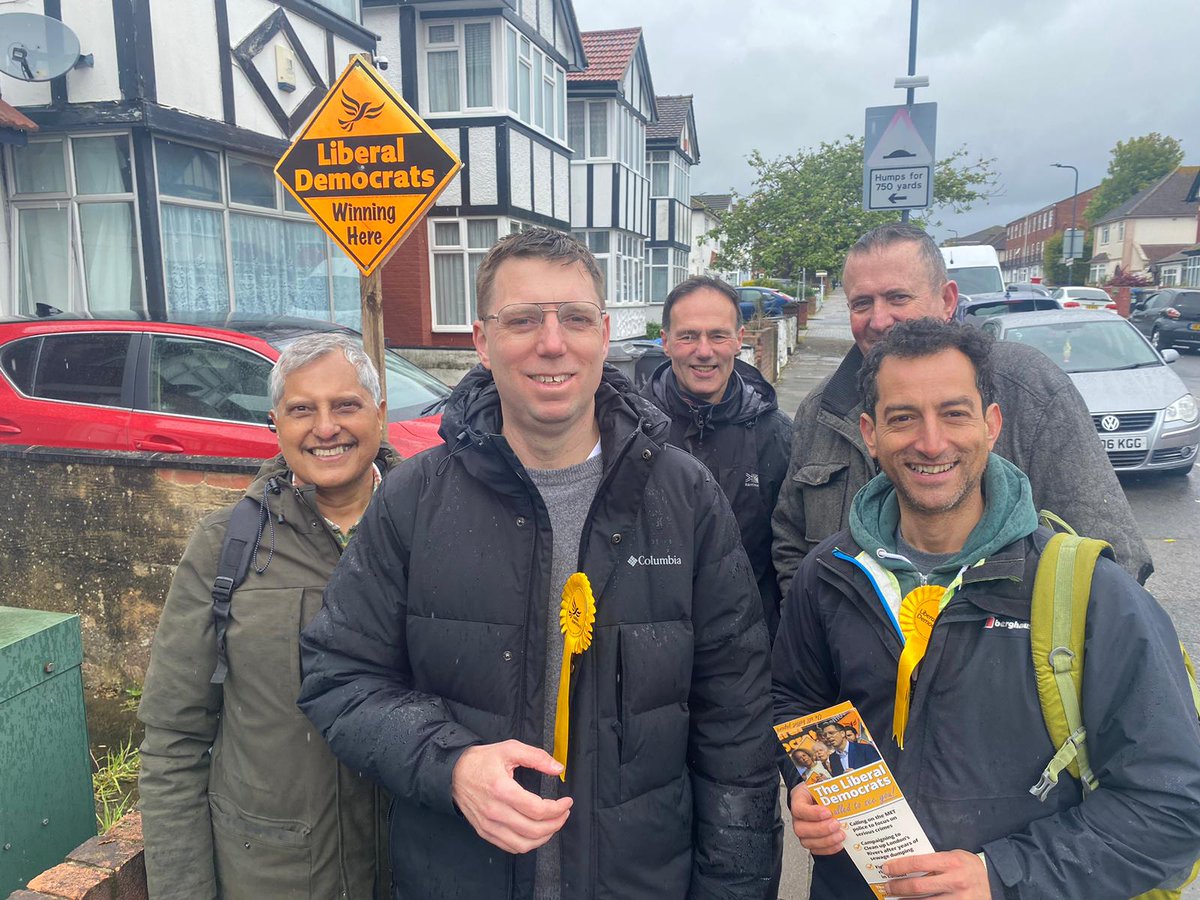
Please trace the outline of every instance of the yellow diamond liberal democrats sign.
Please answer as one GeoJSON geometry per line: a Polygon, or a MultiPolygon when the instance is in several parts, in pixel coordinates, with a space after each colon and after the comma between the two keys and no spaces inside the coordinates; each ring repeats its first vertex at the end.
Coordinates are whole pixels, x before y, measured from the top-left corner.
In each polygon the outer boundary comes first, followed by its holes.
{"type": "Polygon", "coordinates": [[[343,72],[274,169],[287,189],[367,276],[374,271],[423,216],[462,166],[461,161],[372,68],[356,58],[343,72]]]}

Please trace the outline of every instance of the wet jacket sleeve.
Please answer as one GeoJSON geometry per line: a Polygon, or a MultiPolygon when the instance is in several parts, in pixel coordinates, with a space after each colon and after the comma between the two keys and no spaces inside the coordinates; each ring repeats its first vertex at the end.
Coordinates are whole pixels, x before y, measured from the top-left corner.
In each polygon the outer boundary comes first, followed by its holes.
{"type": "MultiPolygon", "coordinates": [[[[1029,348],[1019,348],[1025,352],[1009,364],[1021,367],[1021,380],[1015,380],[1004,414],[1004,428],[1016,431],[1014,452],[1021,457],[1013,460],[1029,477],[1035,506],[1057,514],[1080,533],[1110,542],[1119,564],[1142,584],[1153,571],[1153,564],[1130,505],[1101,444],[1086,404],[1068,376],[1043,354],[1029,348]],[[1062,460],[1071,460],[1071,466],[1063,467],[1062,460]]],[[[996,377],[1005,377],[1001,369],[996,377]]]]}
{"type": "Polygon", "coordinates": [[[204,523],[193,534],[173,579],[154,640],[138,716],[145,726],[139,784],[149,896],[155,900],[200,900],[217,898],[212,829],[208,800],[210,749],[215,739],[222,696],[220,688],[209,683],[216,664],[216,642],[212,611],[211,589],[224,530],[223,526],[204,523]]]}
{"type": "Polygon", "coordinates": [[[702,497],[696,535],[697,569],[693,578],[693,620],[695,645],[690,703],[690,729],[688,755],[694,798],[694,861],[688,898],[765,898],[782,848],[782,829],[778,808],[778,783],[773,761],[769,700],[768,638],[756,585],[729,505],[715,482],[707,478],[700,486],[702,497]]]}
{"type": "Polygon", "coordinates": [[[778,493],[772,516],[772,557],[782,597],[787,600],[791,579],[811,546],[805,537],[806,529],[803,488],[794,477],[803,464],[809,441],[805,432],[806,426],[816,415],[814,395],[819,399],[819,391],[814,391],[798,408],[789,448],[789,463],[778,493]]]}
{"type": "Polygon", "coordinates": [[[463,750],[482,739],[454,721],[441,697],[415,690],[407,650],[407,573],[419,469],[393,472],[370,505],[325,589],[323,608],[301,634],[302,683],[299,704],[342,762],[372,778],[392,793],[448,814],[455,812],[450,790],[453,768],[463,750]]]}
{"type": "Polygon", "coordinates": [[[1134,896],[1189,868],[1200,854],[1200,731],[1175,630],[1165,612],[1151,596],[1120,575],[1113,562],[1102,558],[1097,565],[1087,622],[1083,698],[1083,714],[1091,763],[1101,785],[1079,805],[1033,822],[1023,831],[984,845],[994,896],[1008,898],[1134,896]]]}

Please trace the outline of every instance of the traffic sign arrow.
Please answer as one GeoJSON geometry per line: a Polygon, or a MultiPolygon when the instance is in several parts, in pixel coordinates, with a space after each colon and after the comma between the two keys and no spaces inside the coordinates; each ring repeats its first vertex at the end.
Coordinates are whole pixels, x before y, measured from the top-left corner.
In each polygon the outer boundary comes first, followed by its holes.
{"type": "Polygon", "coordinates": [[[907,199],[907,195],[903,194],[893,194],[888,197],[890,203],[894,204],[900,201],[907,199]]]}

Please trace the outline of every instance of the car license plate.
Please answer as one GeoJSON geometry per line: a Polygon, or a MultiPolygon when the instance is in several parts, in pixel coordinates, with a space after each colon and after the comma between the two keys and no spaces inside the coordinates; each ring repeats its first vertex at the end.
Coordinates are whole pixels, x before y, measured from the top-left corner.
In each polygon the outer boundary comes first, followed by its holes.
{"type": "Polygon", "coordinates": [[[1106,452],[1126,451],[1145,450],[1147,445],[1145,435],[1129,436],[1117,436],[1101,436],[1100,440],[1106,452]]]}
{"type": "Polygon", "coordinates": [[[1199,322],[1189,324],[1189,329],[1192,331],[1200,331],[1200,322],[1199,322]]]}

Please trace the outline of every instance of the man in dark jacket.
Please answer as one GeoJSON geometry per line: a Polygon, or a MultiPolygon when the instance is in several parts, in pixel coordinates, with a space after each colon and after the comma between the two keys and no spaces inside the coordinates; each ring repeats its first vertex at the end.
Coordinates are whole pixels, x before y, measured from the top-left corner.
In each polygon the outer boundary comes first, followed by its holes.
{"type": "MultiPolygon", "coordinates": [[[[1125,899],[1188,872],[1200,849],[1200,730],[1175,630],[1162,608],[1122,569],[1104,556],[1096,564],[1087,617],[1081,705],[1090,761],[1100,785],[1086,796],[1065,772],[1042,802],[1029,791],[1056,750],[1046,730],[1034,674],[1029,625],[1034,575],[1050,532],[1039,527],[1028,480],[1013,464],[990,451],[1002,430],[1001,411],[993,398],[988,336],[971,326],[925,319],[902,323],[869,353],[863,365],[862,438],[884,470],[855,497],[849,526],[807,555],[792,583],[774,649],[773,690],[777,723],[819,711],[845,699],[854,702],[937,853],[890,859],[883,867],[890,896],[1125,899]]],[[[786,766],[794,831],[814,856],[813,899],[873,897],[843,849],[845,833],[786,766]]]]}
{"type": "Polygon", "coordinates": [[[669,441],[702,461],[718,481],[737,518],[743,545],[753,566],[770,635],[773,639],[779,616],[779,585],[771,558],[771,515],[789,462],[792,425],[790,418],[778,410],[775,391],[756,368],[738,359],[744,333],[737,292],[720,279],[698,275],[681,282],[668,294],[663,307],[663,348],[669,358],[654,374],[641,393],[671,418],[669,441]]]}
{"type": "Polygon", "coordinates": [[[532,229],[499,241],[478,269],[475,343],[482,363],[458,385],[442,415],[447,444],[404,463],[382,488],[326,592],[324,608],[304,635],[302,707],[343,761],[381,782],[392,794],[391,844],[395,898],[765,898],[780,838],[769,709],[768,638],[752,576],[730,508],[707,470],[684,452],[665,445],[666,420],[614,370],[603,368],[609,329],[597,263],[579,241],[545,229],[532,229]]]}
{"type": "MultiPolygon", "coordinates": [[[[851,327],[856,343],[836,371],[804,399],[796,413],[791,462],[773,516],[773,557],[783,593],[800,562],[816,545],[848,524],[851,503],[857,491],[879,472],[859,433],[860,404],[856,381],[864,354],[898,322],[927,316],[947,320],[953,316],[958,297],[957,285],[949,280],[941,253],[927,234],[911,225],[892,223],[869,231],[849,250],[843,273],[851,327]]],[[[1143,584],[1154,568],[1126,497],[1101,445],[1085,403],[1067,375],[1039,350],[1016,343],[999,342],[993,352],[997,398],[1007,422],[994,451],[1019,467],[1030,480],[1035,506],[1057,514],[1080,533],[1106,540],[1113,546],[1117,561],[1143,584]]]]}
{"type": "Polygon", "coordinates": [[[208,517],[196,528],[173,579],[156,635],[139,711],[146,732],[141,748],[140,804],[144,820],[146,872],[151,900],[261,900],[265,898],[368,898],[373,895],[383,809],[374,783],[341,765],[295,705],[300,686],[298,632],[320,609],[322,590],[385,471],[399,459],[379,442],[386,409],[375,368],[360,346],[338,334],[318,334],[295,341],[281,355],[271,374],[272,412],[282,454],[264,464],[246,495],[259,502],[264,521],[246,578],[231,597],[226,635],[227,671],[220,680],[212,593],[232,506],[208,517]]]}

